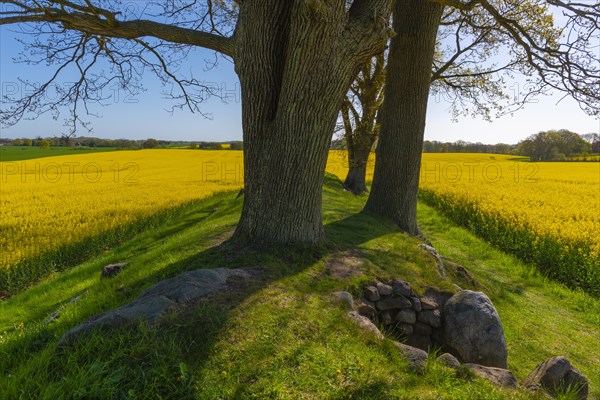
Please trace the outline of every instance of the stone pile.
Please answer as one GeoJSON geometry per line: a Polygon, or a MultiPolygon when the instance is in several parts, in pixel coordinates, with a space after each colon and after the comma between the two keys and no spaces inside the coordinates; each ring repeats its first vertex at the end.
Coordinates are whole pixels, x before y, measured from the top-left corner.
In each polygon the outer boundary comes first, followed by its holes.
{"type": "Polygon", "coordinates": [[[573,392],[577,400],[586,400],[588,395],[588,380],[565,357],[553,357],[543,362],[520,384],[507,366],[507,347],[500,318],[490,299],[482,292],[462,290],[453,295],[428,289],[423,296],[418,296],[407,282],[398,279],[390,282],[378,281],[365,287],[362,296],[355,300],[349,292],[332,292],[334,300],[349,310],[348,316],[361,328],[374,334],[379,339],[385,339],[379,327],[392,336],[394,343],[412,371],[423,372],[428,364],[428,351],[435,347],[444,351],[436,360],[441,364],[459,371],[469,370],[472,375],[487,380],[496,385],[514,389],[520,387],[536,392],[543,390],[554,397],[564,390],[573,392]]]}
{"type": "Polygon", "coordinates": [[[432,346],[442,347],[444,341],[442,335],[442,310],[443,304],[440,304],[440,295],[434,295],[431,291],[420,297],[414,293],[409,283],[401,280],[395,280],[391,282],[377,282],[366,287],[362,297],[357,300],[356,309],[359,314],[370,319],[375,324],[383,327],[408,345],[426,350],[432,346]]]}

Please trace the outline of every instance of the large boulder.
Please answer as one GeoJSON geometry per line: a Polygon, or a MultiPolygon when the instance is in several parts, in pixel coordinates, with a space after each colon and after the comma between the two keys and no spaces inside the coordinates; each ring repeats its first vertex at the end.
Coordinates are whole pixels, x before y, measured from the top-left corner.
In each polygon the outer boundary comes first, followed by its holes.
{"type": "Polygon", "coordinates": [[[556,356],[548,359],[538,365],[532,372],[532,373],[523,380],[522,385],[529,388],[534,389],[541,387],[545,389],[550,393],[554,395],[562,391],[572,389],[577,392],[577,399],[582,400],[586,399],[588,395],[588,380],[575,367],[571,365],[568,359],[560,356],[556,356]]]}
{"type": "Polygon", "coordinates": [[[237,269],[216,268],[187,271],[173,278],[162,281],[155,285],[150,287],[143,292],[132,302],[116,309],[99,314],[72,329],[63,335],[59,342],[60,346],[68,345],[83,334],[95,329],[109,330],[124,325],[145,322],[152,324],[156,323],[169,312],[174,311],[207,296],[232,288],[236,281],[250,279],[251,276],[247,270],[237,269]]]}
{"type": "Polygon", "coordinates": [[[464,290],[451,297],[444,306],[444,314],[443,331],[446,345],[451,352],[460,358],[462,362],[507,369],[507,347],[500,318],[491,301],[484,293],[464,290]]]}

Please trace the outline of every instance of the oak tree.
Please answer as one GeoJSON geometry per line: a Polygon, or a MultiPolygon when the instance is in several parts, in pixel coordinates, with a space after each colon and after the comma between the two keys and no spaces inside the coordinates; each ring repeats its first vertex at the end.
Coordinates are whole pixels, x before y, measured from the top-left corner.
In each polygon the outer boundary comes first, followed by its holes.
{"type": "Polygon", "coordinates": [[[388,25],[392,0],[239,0],[234,3],[223,0],[167,0],[148,2],[148,10],[142,16],[130,11],[126,2],[111,0],[1,0],[0,24],[27,24],[29,34],[23,40],[30,48],[30,62],[54,62],[58,67],[50,82],[9,110],[2,110],[4,123],[14,123],[28,113],[54,112],[60,102],[73,104],[73,120],[77,121],[82,108],[90,101],[102,102],[102,88],[116,81],[124,88],[135,89],[138,75],[149,70],[174,86],[173,96],[181,101],[180,105],[199,112],[202,99],[194,95],[193,88],[200,88],[203,83],[193,76],[184,76],[174,66],[192,47],[203,47],[220,53],[232,60],[241,85],[245,194],[242,214],[234,236],[238,241],[258,244],[281,243],[321,243],[324,239],[321,215],[322,182],[331,136],[343,98],[358,68],[375,55],[382,52],[392,32],[388,25]],[[80,80],[63,90],[57,101],[49,103],[42,93],[62,70],[72,67],[79,72],[80,80]],[[108,60],[113,68],[107,73],[93,71],[100,59],[108,60]]]}

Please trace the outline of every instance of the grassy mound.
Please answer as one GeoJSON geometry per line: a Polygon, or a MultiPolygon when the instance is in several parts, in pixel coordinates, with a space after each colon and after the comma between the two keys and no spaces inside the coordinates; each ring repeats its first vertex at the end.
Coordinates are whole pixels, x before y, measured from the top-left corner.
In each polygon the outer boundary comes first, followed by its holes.
{"type": "MultiPolygon", "coordinates": [[[[324,216],[328,245],[319,248],[273,249],[268,254],[238,250],[222,243],[231,234],[239,217],[242,202],[232,194],[219,195],[203,201],[123,243],[74,268],[54,276],[0,304],[0,399],[52,398],[179,399],[348,399],[530,399],[526,392],[501,390],[483,381],[466,379],[431,360],[425,374],[410,373],[389,340],[382,344],[358,330],[344,317],[345,311],[331,303],[330,293],[335,290],[357,291],[362,284],[375,278],[404,277],[421,293],[427,287],[450,288],[452,283],[440,280],[431,259],[417,247],[418,242],[384,221],[357,213],[365,200],[340,191],[338,182],[328,179],[324,188],[324,216]],[[69,329],[93,315],[131,301],[146,287],[185,270],[220,266],[257,268],[263,271],[261,280],[219,298],[201,303],[183,313],[169,316],[158,328],[143,325],[90,335],[67,350],[56,348],[59,337],[69,329]],[[127,260],[127,268],[114,279],[99,280],[102,265],[127,260]],[[48,316],[57,311],[60,317],[48,323],[48,316]],[[79,301],[69,301],[80,294],[79,301]]],[[[424,205],[419,210],[422,228],[441,253],[466,266],[477,282],[472,287],[485,290],[497,307],[503,322],[509,348],[509,367],[521,380],[541,361],[552,355],[566,355],[590,380],[592,396],[600,396],[600,363],[596,340],[600,335],[600,301],[582,292],[569,289],[547,280],[509,255],[501,253],[424,205]]],[[[456,277],[458,284],[468,289],[471,284],[456,277]]]]}

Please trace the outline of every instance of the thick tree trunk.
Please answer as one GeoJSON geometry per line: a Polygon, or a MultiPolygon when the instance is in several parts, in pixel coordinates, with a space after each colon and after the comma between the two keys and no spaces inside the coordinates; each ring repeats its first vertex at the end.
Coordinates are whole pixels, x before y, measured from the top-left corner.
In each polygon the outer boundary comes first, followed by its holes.
{"type": "Polygon", "coordinates": [[[242,119],[244,134],[244,165],[245,193],[243,210],[234,238],[241,242],[260,245],[293,243],[316,244],[323,242],[324,238],[321,216],[321,198],[324,173],[332,133],[343,97],[351,82],[357,67],[376,51],[382,51],[387,30],[380,31],[378,39],[374,38],[370,51],[363,54],[349,52],[348,40],[354,37],[348,30],[348,17],[342,1],[271,1],[250,1],[241,3],[239,22],[235,32],[236,42],[235,66],[242,87],[242,119]]]}
{"type": "Polygon", "coordinates": [[[380,135],[376,153],[376,162],[371,192],[365,207],[366,212],[374,213],[390,218],[402,229],[414,235],[419,233],[416,216],[419,176],[432,64],[436,41],[436,36],[443,8],[440,4],[424,0],[404,0],[395,2],[394,13],[394,30],[398,33],[391,41],[388,65],[386,92],[382,109],[380,135]]]}

